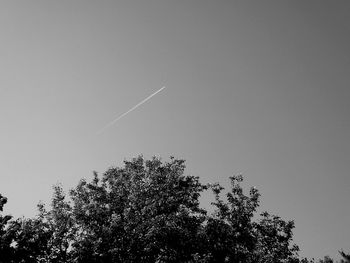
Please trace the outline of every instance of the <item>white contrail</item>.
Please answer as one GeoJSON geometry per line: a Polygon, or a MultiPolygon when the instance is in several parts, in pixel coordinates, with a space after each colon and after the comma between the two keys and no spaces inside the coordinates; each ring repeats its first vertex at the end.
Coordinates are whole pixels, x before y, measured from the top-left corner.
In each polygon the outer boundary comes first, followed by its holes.
{"type": "Polygon", "coordinates": [[[129,113],[134,110],[141,105],[151,98],[164,89],[165,89],[165,86],[163,86],[163,87],[149,96],[133,107],[126,112],[121,115],[113,120],[98,131],[97,134],[99,134],[101,133],[108,128],[114,124],[122,118],[129,113]]]}

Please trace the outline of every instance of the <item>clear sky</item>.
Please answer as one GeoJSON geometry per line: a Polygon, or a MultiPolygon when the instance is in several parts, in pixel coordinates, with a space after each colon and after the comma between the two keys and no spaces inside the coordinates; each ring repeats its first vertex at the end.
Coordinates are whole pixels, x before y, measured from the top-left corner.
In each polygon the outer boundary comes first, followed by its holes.
{"type": "Polygon", "coordinates": [[[301,255],[311,257],[336,256],[339,249],[350,251],[350,102],[350,1],[272,1],[186,0],[172,1],[162,0],[78,1],[10,1],[0,2],[0,192],[9,198],[5,211],[16,216],[33,216],[39,199],[49,202],[53,184],[61,182],[66,190],[74,187],[81,178],[90,178],[93,170],[102,173],[109,167],[122,165],[122,161],[143,154],[147,158],[157,154],[167,160],[170,155],[187,160],[187,172],[200,177],[203,182],[220,182],[227,187],[229,175],[241,173],[245,176],[245,186],[254,185],[262,192],[262,208],[287,219],[295,219],[295,242],[300,245],[301,255]],[[96,133],[111,121],[162,87],[166,88],[103,132],[96,133]]]}

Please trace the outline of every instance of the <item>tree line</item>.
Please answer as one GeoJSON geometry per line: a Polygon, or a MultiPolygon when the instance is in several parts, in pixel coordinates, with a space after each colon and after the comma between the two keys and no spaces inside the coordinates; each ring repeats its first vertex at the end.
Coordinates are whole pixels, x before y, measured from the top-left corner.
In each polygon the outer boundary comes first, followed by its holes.
{"type": "MultiPolygon", "coordinates": [[[[185,161],[173,158],[166,162],[156,157],[146,160],[140,156],[129,161],[124,161],[124,167],[112,167],[100,176],[95,172],[92,181],[82,180],[66,195],[60,185],[54,186],[51,204],[48,209],[44,203],[38,203],[38,215],[32,218],[13,218],[9,215],[1,214],[8,199],[0,194],[0,263],[103,263],[116,262],[131,263],[135,262],[156,263],[166,262],[207,263],[235,262],[243,263],[313,263],[313,259],[299,258],[299,248],[293,241],[294,222],[284,220],[278,216],[265,212],[257,215],[260,199],[260,192],[252,187],[246,195],[241,185],[244,178],[240,175],[230,177],[231,186],[228,192],[219,184],[201,184],[198,177],[184,174],[185,161]],[[212,213],[200,207],[199,198],[202,192],[211,190],[214,196],[212,213]]],[[[350,262],[350,256],[341,251],[342,258],[341,263],[350,262]]],[[[325,257],[318,263],[332,263],[332,258],[325,257]]]]}

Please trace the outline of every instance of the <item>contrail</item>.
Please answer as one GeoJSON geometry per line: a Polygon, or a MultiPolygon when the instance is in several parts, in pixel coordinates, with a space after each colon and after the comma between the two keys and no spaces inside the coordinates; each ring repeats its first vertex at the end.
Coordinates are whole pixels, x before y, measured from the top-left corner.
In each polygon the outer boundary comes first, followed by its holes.
{"type": "Polygon", "coordinates": [[[126,112],[121,115],[110,122],[98,131],[97,134],[100,134],[105,130],[114,124],[126,115],[137,108],[138,107],[150,99],[158,93],[164,89],[165,89],[165,86],[163,86],[163,87],[146,98],[130,109],[126,112]]]}

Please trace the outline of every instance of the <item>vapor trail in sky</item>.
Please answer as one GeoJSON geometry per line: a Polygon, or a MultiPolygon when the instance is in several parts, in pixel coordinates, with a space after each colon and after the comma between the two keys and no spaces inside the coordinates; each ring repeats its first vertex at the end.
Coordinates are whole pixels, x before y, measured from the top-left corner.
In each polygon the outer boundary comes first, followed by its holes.
{"type": "Polygon", "coordinates": [[[134,110],[141,105],[150,99],[158,93],[164,89],[165,89],[165,86],[163,86],[163,87],[146,98],[137,104],[126,112],[121,115],[110,122],[98,131],[97,134],[100,134],[105,130],[114,124],[129,113],[134,110]]]}

